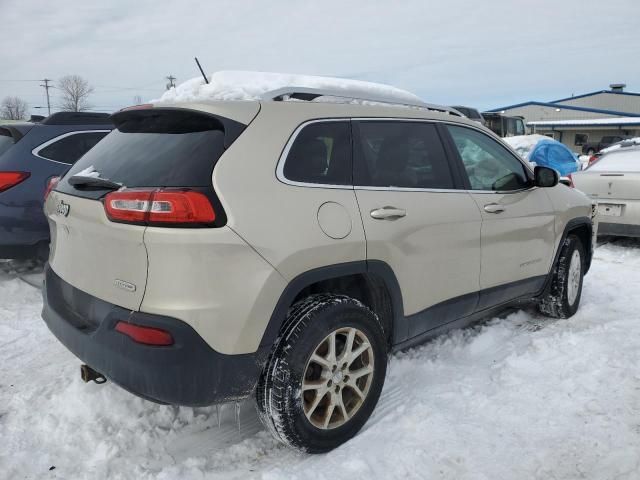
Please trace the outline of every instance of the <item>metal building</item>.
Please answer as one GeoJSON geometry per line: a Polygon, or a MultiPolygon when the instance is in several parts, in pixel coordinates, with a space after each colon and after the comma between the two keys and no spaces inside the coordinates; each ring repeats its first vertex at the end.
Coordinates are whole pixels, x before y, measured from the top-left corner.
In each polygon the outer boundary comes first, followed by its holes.
{"type": "Polygon", "coordinates": [[[581,153],[583,143],[600,141],[606,135],[634,136],[640,133],[640,93],[625,92],[626,84],[611,84],[609,90],[602,90],[560,99],[549,102],[532,101],[496,108],[489,111],[515,116],[522,116],[530,131],[550,136],[562,142],[574,151],[581,153]]]}

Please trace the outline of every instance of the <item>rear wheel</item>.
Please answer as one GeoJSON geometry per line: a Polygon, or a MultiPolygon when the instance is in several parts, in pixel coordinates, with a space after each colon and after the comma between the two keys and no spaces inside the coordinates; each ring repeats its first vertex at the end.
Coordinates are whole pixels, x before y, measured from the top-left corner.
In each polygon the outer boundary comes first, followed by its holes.
{"type": "Polygon", "coordinates": [[[312,453],[326,452],[340,445],[355,435],[367,421],[377,403],[386,374],[387,352],[384,332],[376,315],[359,301],[345,296],[324,294],[311,296],[291,307],[284,330],[258,385],[257,394],[257,406],[262,421],[279,440],[295,448],[312,453]]]}
{"type": "Polygon", "coordinates": [[[539,308],[542,313],[548,316],[556,318],[568,318],[574,315],[578,309],[581,297],[585,264],[585,249],[580,239],[574,235],[569,235],[563,244],[559,259],[554,270],[549,291],[540,301],[539,308]]]}

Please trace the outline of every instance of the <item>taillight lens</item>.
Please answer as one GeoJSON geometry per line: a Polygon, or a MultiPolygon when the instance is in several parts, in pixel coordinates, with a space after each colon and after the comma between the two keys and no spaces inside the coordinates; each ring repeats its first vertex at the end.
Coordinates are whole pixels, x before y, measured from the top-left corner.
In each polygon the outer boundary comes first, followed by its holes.
{"type": "Polygon", "coordinates": [[[126,223],[146,223],[148,220],[148,214],[150,207],[153,191],[143,190],[135,190],[129,191],[124,190],[115,192],[108,194],[105,199],[105,208],[107,216],[111,221],[126,223]]]}
{"type": "Polygon", "coordinates": [[[30,176],[30,172],[0,172],[0,192],[5,191],[17,185],[25,180],[30,176]]]}
{"type": "Polygon", "coordinates": [[[116,325],[115,330],[129,337],[136,342],[147,345],[160,346],[171,346],[174,342],[172,335],[168,332],[164,330],[152,327],[146,327],[126,322],[120,321],[116,325]]]}
{"type": "Polygon", "coordinates": [[[51,192],[58,184],[60,180],[60,177],[56,176],[52,177],[51,177],[47,183],[45,190],[44,197],[45,202],[51,192]]]}
{"type": "Polygon", "coordinates": [[[597,155],[593,155],[589,158],[588,163],[587,167],[588,166],[590,166],[598,160],[599,156],[597,155]]]}
{"type": "Polygon", "coordinates": [[[207,225],[215,221],[216,215],[209,199],[202,193],[191,190],[158,190],[152,189],[124,190],[109,193],[105,198],[105,210],[108,218],[113,222],[142,224],[147,225],[163,225],[167,226],[192,225],[196,224],[207,225]]]}

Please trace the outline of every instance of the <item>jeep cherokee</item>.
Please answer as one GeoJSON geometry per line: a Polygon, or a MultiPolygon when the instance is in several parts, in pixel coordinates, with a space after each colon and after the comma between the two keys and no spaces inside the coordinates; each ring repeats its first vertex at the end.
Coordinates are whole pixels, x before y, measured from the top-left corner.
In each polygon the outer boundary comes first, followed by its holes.
{"type": "Polygon", "coordinates": [[[544,314],[565,319],[577,312],[584,278],[591,261],[595,230],[592,204],[585,195],[558,183],[557,172],[540,166],[533,169],[488,129],[445,108],[404,108],[397,106],[314,101],[308,91],[296,101],[285,95],[268,100],[157,104],[120,111],[111,116],[116,129],[78,161],[50,193],[44,207],[51,227],[52,244],[45,285],[43,319],[62,343],[96,372],[141,397],[170,405],[203,406],[255,396],[261,420],[279,440],[307,452],[326,452],[353,437],[369,418],[380,396],[390,354],[526,301],[535,300],[544,314]]]}

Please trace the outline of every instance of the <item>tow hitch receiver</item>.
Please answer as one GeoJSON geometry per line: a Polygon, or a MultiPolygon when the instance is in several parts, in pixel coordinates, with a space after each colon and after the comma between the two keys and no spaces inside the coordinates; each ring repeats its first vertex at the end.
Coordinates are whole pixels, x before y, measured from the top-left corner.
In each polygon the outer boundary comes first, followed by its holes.
{"type": "Polygon", "coordinates": [[[81,377],[84,382],[87,383],[90,381],[93,381],[98,384],[102,384],[106,382],[106,378],[100,373],[96,371],[87,365],[83,364],[80,368],[81,368],[81,377]]]}

